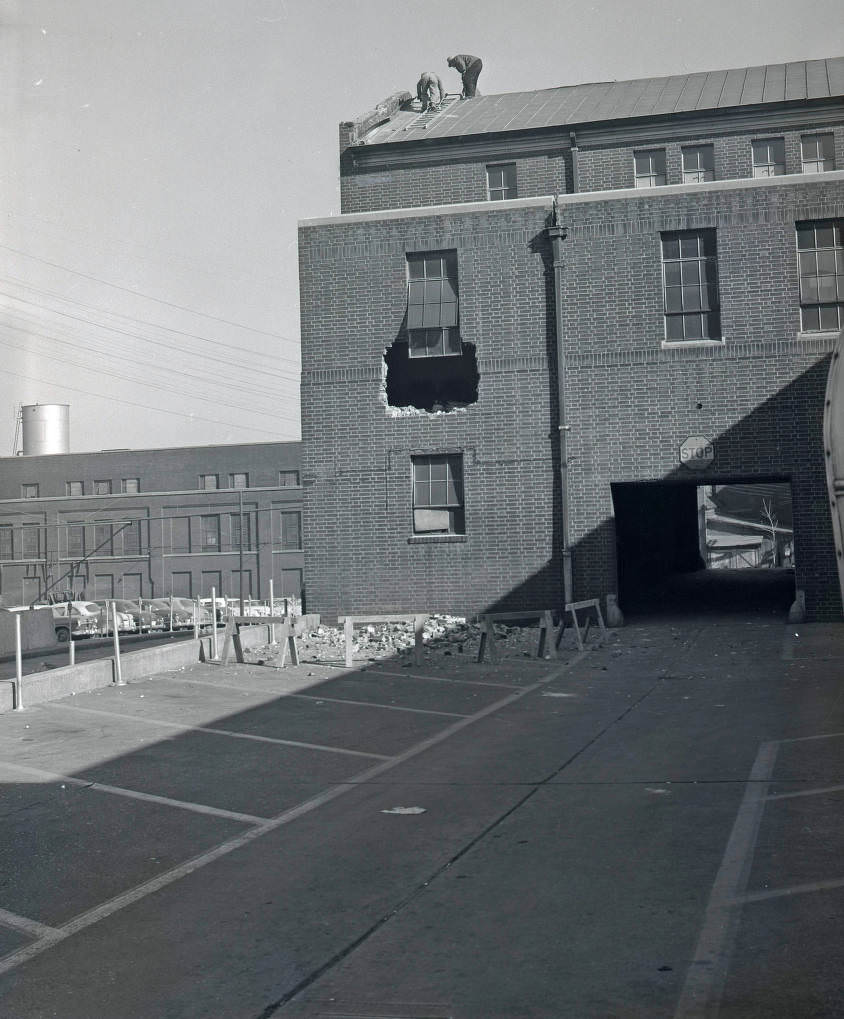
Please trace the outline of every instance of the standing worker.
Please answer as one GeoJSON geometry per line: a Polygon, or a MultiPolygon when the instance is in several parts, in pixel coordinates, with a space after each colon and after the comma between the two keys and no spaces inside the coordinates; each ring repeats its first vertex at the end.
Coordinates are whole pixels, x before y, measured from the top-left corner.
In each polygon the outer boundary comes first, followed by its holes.
{"type": "Polygon", "coordinates": [[[474,98],[477,94],[477,81],[483,66],[480,58],[472,55],[463,54],[447,58],[448,66],[452,67],[461,73],[463,88],[462,99],[474,98]]]}
{"type": "Polygon", "coordinates": [[[416,86],[417,96],[422,105],[422,111],[433,110],[438,110],[446,94],[443,84],[439,76],[433,72],[423,72],[416,86]]]}

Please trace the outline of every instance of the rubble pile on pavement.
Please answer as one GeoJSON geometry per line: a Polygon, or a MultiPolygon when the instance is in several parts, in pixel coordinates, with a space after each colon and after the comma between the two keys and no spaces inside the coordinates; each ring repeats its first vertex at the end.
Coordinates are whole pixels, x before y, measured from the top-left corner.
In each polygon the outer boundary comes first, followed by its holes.
{"type": "MultiPolygon", "coordinates": [[[[479,647],[481,626],[462,617],[438,614],[426,618],[423,631],[425,659],[443,659],[451,657],[474,661],[479,647]]],[[[412,656],[414,648],[414,627],[410,624],[356,624],[353,651],[356,660],[375,661],[386,658],[412,656]]],[[[300,660],[329,663],[343,662],[345,653],[345,642],[343,626],[321,625],[298,639],[300,660]]],[[[538,626],[510,626],[494,623],[498,654],[502,658],[533,658],[536,654],[538,639],[538,626]]],[[[279,645],[268,645],[245,652],[246,660],[253,663],[278,657],[279,645]]]]}

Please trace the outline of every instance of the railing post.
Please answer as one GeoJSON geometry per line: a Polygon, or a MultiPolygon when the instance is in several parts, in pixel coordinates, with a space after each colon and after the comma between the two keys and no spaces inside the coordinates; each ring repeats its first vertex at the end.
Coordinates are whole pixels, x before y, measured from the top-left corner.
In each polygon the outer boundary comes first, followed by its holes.
{"type": "Polygon", "coordinates": [[[211,639],[212,653],[212,657],[215,662],[218,658],[217,621],[216,610],[216,591],[213,586],[211,589],[212,617],[212,635],[211,639]]]}
{"type": "Polygon", "coordinates": [[[115,681],[117,686],[121,686],[125,685],[122,676],[122,670],[120,654],[120,645],[118,627],[116,603],[111,602],[114,645],[115,681]]]}
{"type": "Polygon", "coordinates": [[[173,631],[173,598],[172,593],[169,598],[169,629],[172,634],[173,631]]]}
{"type": "Polygon", "coordinates": [[[199,603],[197,598],[193,602],[193,622],[194,638],[195,640],[199,638],[199,603]]]}
{"type": "Polygon", "coordinates": [[[22,647],[21,624],[21,618],[19,613],[15,613],[15,643],[16,665],[16,678],[14,694],[14,710],[22,710],[23,706],[22,701],[22,647]]]}
{"type": "MultiPolygon", "coordinates": [[[[274,583],[272,577],[269,580],[269,600],[270,598],[269,613],[273,618],[275,614],[274,607],[274,583]]],[[[271,623],[271,643],[276,644],[276,627],[275,623],[271,623]]]]}
{"type": "Polygon", "coordinates": [[[71,634],[69,641],[69,665],[75,665],[75,643],[73,639],[71,634]]]}

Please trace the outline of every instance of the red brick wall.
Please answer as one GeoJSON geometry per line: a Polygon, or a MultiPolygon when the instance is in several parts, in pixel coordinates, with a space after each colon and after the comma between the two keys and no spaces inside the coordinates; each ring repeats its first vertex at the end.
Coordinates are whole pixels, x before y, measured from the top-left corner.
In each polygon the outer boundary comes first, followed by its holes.
{"type": "MultiPolygon", "coordinates": [[[[559,552],[554,314],[544,202],[532,207],[447,212],[305,225],[300,234],[306,554],[310,610],[326,613],[423,609],[467,613],[493,605],[536,607],[559,599],[559,552]],[[399,333],[406,305],[405,252],[452,248],[458,250],[461,334],[477,347],[480,375],[479,402],[463,410],[434,415],[416,412],[400,416],[383,404],[381,355],[399,333]],[[466,538],[415,543],[411,538],[410,455],[462,450],[465,460],[466,538]]],[[[703,434],[716,442],[716,462],[701,481],[788,475],[793,483],[798,585],[806,589],[809,611],[819,619],[840,612],[820,437],[822,402],[830,337],[799,338],[794,220],[844,214],[840,179],[806,178],[805,182],[673,193],[635,192],[613,199],[564,201],[563,334],[569,365],[566,395],[570,432],[570,506],[576,598],[600,596],[616,589],[611,482],[688,478],[678,461],[678,446],[688,435],[703,434]],[[725,346],[664,349],[659,231],[716,226],[725,346]]]]}

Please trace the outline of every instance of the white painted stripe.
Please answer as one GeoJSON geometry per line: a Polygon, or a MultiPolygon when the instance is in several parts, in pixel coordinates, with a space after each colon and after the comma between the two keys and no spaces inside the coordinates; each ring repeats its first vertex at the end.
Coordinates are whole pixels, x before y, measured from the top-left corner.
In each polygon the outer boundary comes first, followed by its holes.
{"type": "Polygon", "coordinates": [[[796,737],[784,739],[777,741],[781,744],[786,744],[800,742],[811,741],[835,738],[840,738],[844,737],[844,732],[838,732],[812,735],[810,736],[796,737]]]}
{"type": "Polygon", "coordinates": [[[65,775],[27,766],[19,765],[0,760],[0,771],[9,770],[39,778],[46,782],[59,782],[93,791],[135,799],[222,818],[252,825],[267,822],[267,818],[227,810],[203,804],[166,797],[65,775]]]}
{"type": "Polygon", "coordinates": [[[579,653],[569,662],[555,669],[547,676],[519,691],[492,704],[470,716],[463,718],[397,756],[373,766],[344,783],[336,785],[273,818],[162,874],[78,916],[61,926],[56,934],[45,935],[41,940],[18,950],[0,960],[0,974],[7,972],[28,961],[54,945],[199,869],[310,812],[428,750],[465,728],[556,680],[570,667],[582,660],[588,652],[579,653]]]}
{"type": "Polygon", "coordinates": [[[771,795],[767,797],[768,801],[775,801],[795,798],[821,795],[844,791],[844,783],[838,785],[790,792],[771,795]]]}
{"type": "Polygon", "coordinates": [[[29,918],[21,916],[0,908],[0,925],[19,931],[36,938],[54,937],[60,934],[58,929],[47,926],[29,918]]]}
{"type": "Polygon", "coordinates": [[[375,668],[367,670],[373,674],[404,678],[413,678],[427,681],[444,682],[460,685],[474,685],[498,689],[518,690],[523,688],[517,685],[474,680],[466,680],[449,677],[435,676],[404,671],[399,672],[375,668]]]}
{"type": "Polygon", "coordinates": [[[344,704],[363,707],[414,713],[447,717],[464,718],[469,717],[465,713],[449,712],[378,703],[339,698],[325,697],[318,694],[306,694],[299,692],[284,695],[290,697],[313,701],[324,701],[329,703],[344,704]]]}
{"type": "Polygon", "coordinates": [[[844,878],[840,878],[823,881],[806,883],[785,888],[765,890],[761,890],[757,892],[748,893],[736,901],[738,905],[763,901],[776,898],[811,893],[844,887],[844,878]]]}
{"type": "Polygon", "coordinates": [[[54,702],[49,707],[58,709],[117,718],[159,727],[169,728],[182,732],[197,732],[234,738],[341,754],[358,757],[381,760],[390,760],[389,756],[385,755],[311,743],[237,732],[233,731],[201,726],[192,726],[128,714],[90,709],[54,702]]]}
{"type": "Polygon", "coordinates": [[[778,749],[776,741],[761,744],[751,771],[726,849],[712,888],[696,950],[688,969],[682,992],[675,1013],[675,1019],[690,1019],[717,1014],[725,983],[740,918],[740,903],[748,879],[760,823],[778,749]]]}

